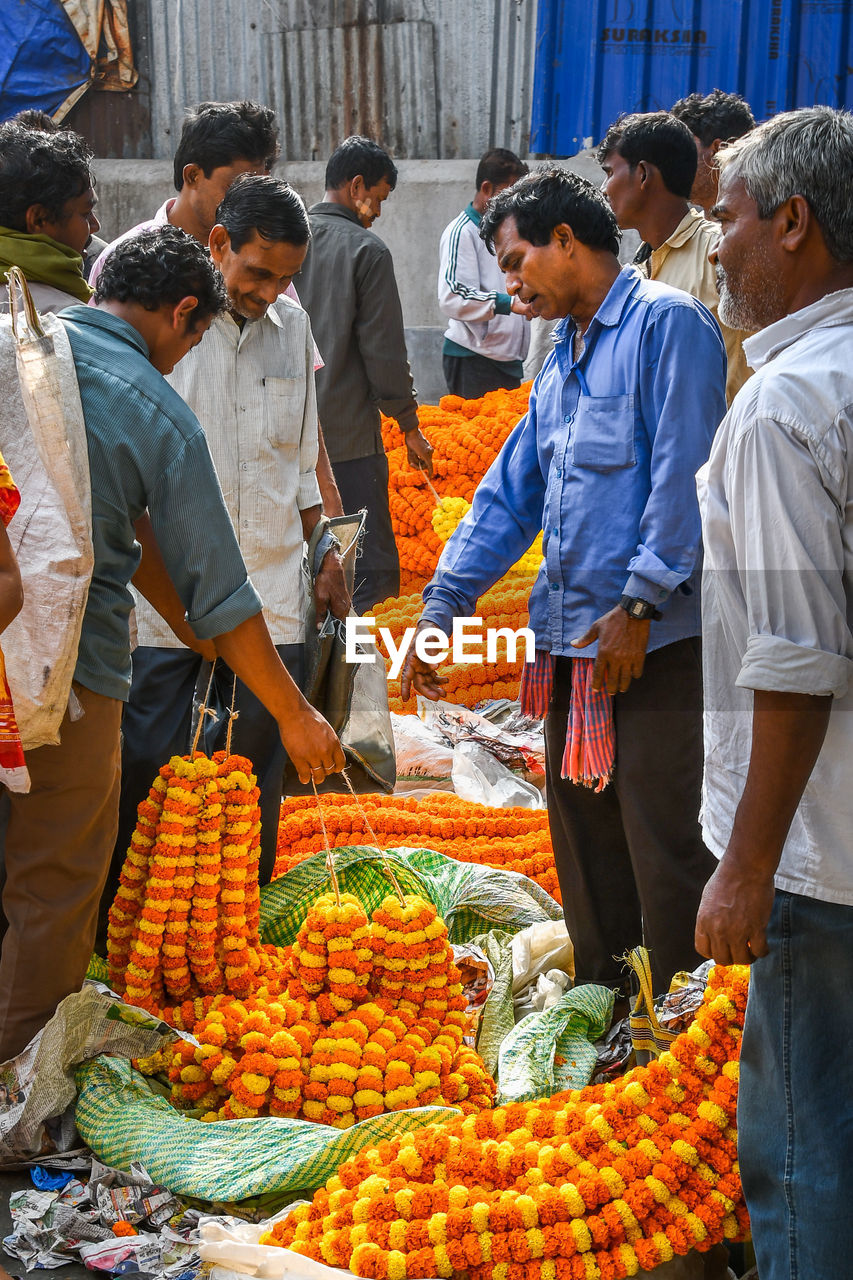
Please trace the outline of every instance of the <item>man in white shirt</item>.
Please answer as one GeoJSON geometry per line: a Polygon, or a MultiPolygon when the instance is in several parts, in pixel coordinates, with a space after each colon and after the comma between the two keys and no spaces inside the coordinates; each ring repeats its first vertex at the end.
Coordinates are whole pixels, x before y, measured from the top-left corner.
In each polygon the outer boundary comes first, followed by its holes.
{"type": "MultiPolygon", "coordinates": [[[[297,686],[303,687],[305,604],[301,572],[303,546],[323,512],[317,477],[318,426],[314,378],[314,346],[307,312],[282,293],[303,262],[311,232],[302,198],[287,184],[267,176],[243,175],[228,188],[210,236],[210,254],[222,273],[228,293],[230,310],[216,319],[203,341],[167,379],[196,415],[203,427],[242,554],[262,600],[272,640],[297,686]]],[[[189,750],[194,690],[208,679],[203,658],[216,656],[187,636],[183,602],[167,593],[156,598],[156,609],[137,594],[138,645],[133,655],[133,680],[123,723],[122,787],[119,836],[102,910],[108,906],[135,821],[136,808],[163,762],[189,750]]],[[[273,872],[285,755],[273,733],[275,722],[241,681],[237,681],[231,749],[251,759],[261,788],[261,880],[267,883],[273,872]]],[[[315,587],[318,618],[328,609],[344,618],[350,604],[337,551],[325,543],[315,587]]],[[[234,681],[232,671],[220,660],[215,664],[210,701],[224,712],[217,720],[205,716],[200,748],[210,752],[223,746],[234,681]]]]}
{"type": "Polygon", "coordinates": [[[853,365],[843,353],[853,350],[853,115],[816,107],[779,115],[719,154],[720,186],[715,210],[723,233],[715,253],[723,321],[735,328],[758,328],[744,346],[754,375],[737,396],[716,437],[710,460],[699,476],[705,550],[703,593],[706,764],[703,815],[705,840],[721,862],[706,888],[697,920],[696,949],[720,962],[753,964],[740,1069],[739,1157],[761,1280],[815,1280],[849,1274],[853,1230],[846,1180],[853,1148],[853,806],[853,691],[853,365]]]}

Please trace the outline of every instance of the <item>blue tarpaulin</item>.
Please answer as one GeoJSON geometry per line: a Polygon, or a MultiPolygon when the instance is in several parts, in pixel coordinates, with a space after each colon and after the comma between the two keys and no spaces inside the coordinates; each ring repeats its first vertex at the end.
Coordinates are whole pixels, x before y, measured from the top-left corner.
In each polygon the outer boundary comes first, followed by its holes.
{"type": "Polygon", "coordinates": [[[539,0],[531,145],[532,152],[565,156],[575,154],[590,139],[598,143],[611,123],[623,112],[664,110],[686,94],[719,88],[744,94],[758,120],[790,108],[820,103],[838,107],[853,106],[853,25],[849,0],[669,0],[539,0]]]}
{"type": "Polygon", "coordinates": [[[37,108],[52,114],[62,106],[73,92],[91,79],[91,59],[59,0],[0,0],[0,120],[5,120],[25,108],[37,108]]]}

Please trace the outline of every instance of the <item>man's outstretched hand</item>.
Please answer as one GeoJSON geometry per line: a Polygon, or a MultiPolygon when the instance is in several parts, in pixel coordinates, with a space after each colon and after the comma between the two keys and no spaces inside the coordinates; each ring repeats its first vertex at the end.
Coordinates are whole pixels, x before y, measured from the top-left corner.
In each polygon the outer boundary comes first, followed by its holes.
{"type": "Polygon", "coordinates": [[[426,628],[435,625],[427,622],[419,622],[412,643],[409,648],[401,673],[401,700],[407,701],[413,690],[432,701],[436,701],[444,697],[448,678],[439,673],[437,665],[426,662],[417,655],[415,645],[418,633],[426,628]]]}

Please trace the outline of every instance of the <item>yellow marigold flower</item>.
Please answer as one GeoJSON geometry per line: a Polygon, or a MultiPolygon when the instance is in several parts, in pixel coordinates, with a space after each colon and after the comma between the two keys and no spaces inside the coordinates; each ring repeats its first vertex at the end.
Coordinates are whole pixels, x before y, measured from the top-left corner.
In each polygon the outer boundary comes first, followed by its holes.
{"type": "Polygon", "coordinates": [[[586,1253],[592,1248],[592,1238],[586,1223],[582,1218],[575,1217],[570,1220],[569,1225],[573,1234],[577,1248],[580,1253],[586,1253]]]}

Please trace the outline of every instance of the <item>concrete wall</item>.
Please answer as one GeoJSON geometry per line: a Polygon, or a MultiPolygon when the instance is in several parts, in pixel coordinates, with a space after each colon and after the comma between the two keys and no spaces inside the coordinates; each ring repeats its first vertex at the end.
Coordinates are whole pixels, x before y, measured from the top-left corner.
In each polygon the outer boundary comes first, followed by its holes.
{"type": "MultiPolygon", "coordinates": [[[[372,229],[388,244],[393,256],[416,386],[423,401],[433,403],[446,392],[440,364],[441,337],[445,324],[437,303],[438,244],[442,230],[472,198],[477,161],[473,160],[402,160],[397,162],[400,174],[396,189],[384,204],[382,214],[372,229]]],[[[108,240],[151,215],[174,191],[169,161],[99,160],[94,162],[99,197],[98,214],[102,223],[101,236],[108,240]]],[[[275,175],[287,179],[310,205],[323,197],[324,162],[280,162],[275,175]]],[[[562,164],[597,183],[601,180],[601,171],[591,152],[584,152],[562,164]]],[[[636,238],[625,248],[632,251],[636,238]]]]}

